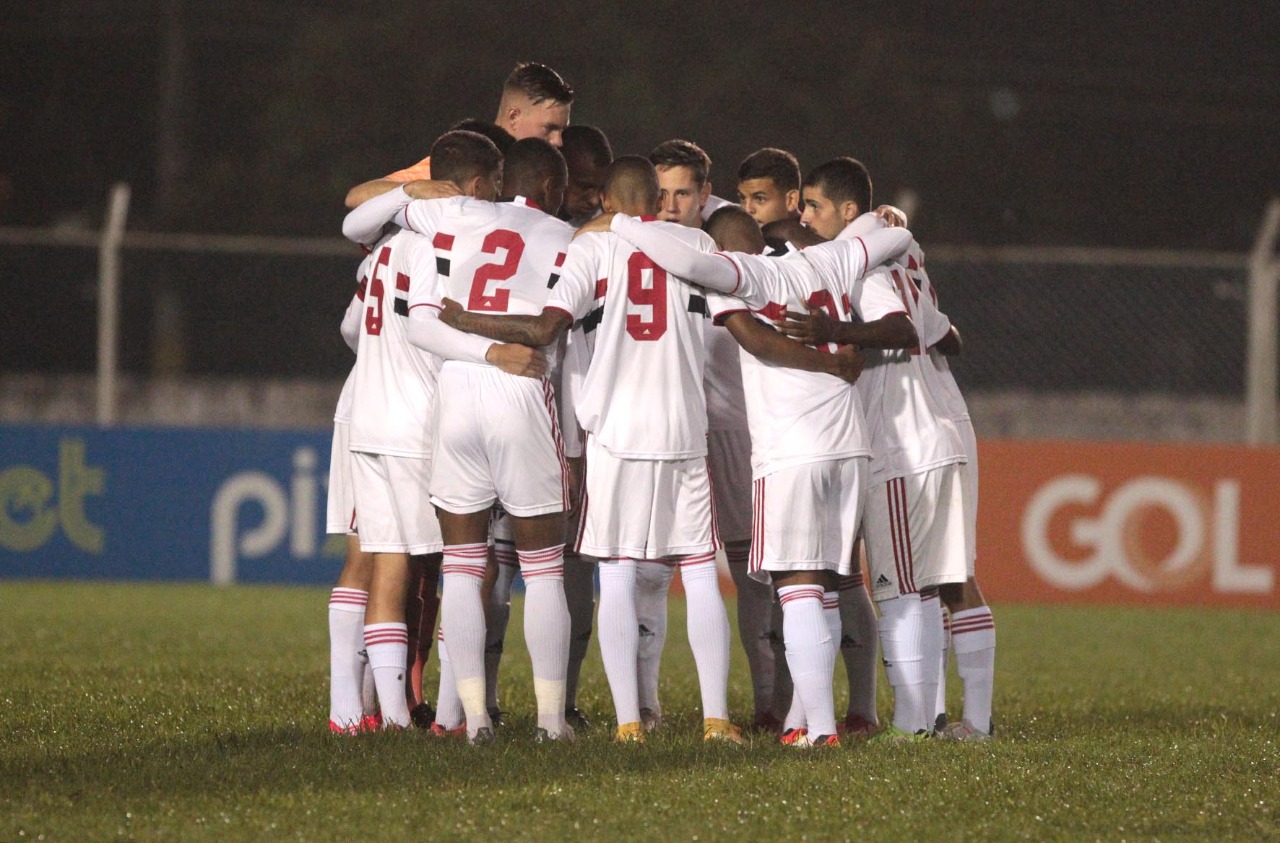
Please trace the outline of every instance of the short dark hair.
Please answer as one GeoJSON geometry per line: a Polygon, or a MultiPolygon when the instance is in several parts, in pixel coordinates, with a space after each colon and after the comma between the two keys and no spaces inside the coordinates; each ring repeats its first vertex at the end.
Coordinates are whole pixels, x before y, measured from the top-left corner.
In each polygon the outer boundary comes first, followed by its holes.
{"type": "Polygon", "coordinates": [[[752,253],[759,253],[765,245],[760,226],[752,216],[739,205],[728,204],[719,208],[711,214],[704,225],[704,229],[713,239],[722,250],[745,251],[752,253]],[[735,248],[740,243],[748,248],[735,248]]]}
{"type": "Polygon", "coordinates": [[[503,157],[494,142],[483,135],[469,131],[449,131],[442,135],[433,145],[430,153],[432,177],[439,180],[450,181],[461,187],[464,183],[477,176],[486,177],[498,169],[503,157]]]}
{"type": "Polygon", "coordinates": [[[489,138],[495,145],[501,153],[505,155],[508,149],[515,140],[511,134],[494,123],[476,118],[465,118],[450,127],[450,131],[468,131],[477,133],[489,138]]]}
{"type": "Polygon", "coordinates": [[[869,172],[862,163],[850,157],[838,157],[822,164],[810,171],[803,183],[803,187],[818,187],[826,197],[837,205],[851,200],[857,204],[859,213],[869,212],[872,207],[872,184],[869,172]]]}
{"type": "Polygon", "coordinates": [[[604,185],[604,194],[628,204],[637,204],[647,208],[656,204],[659,196],[659,187],[654,165],[646,158],[634,155],[625,155],[614,160],[610,166],[604,185]]]}
{"type": "MultiPolygon", "coordinates": [[[[509,196],[518,193],[528,196],[546,177],[551,177],[553,188],[562,189],[567,181],[567,168],[561,152],[544,139],[531,137],[515,141],[508,149],[502,163],[503,185],[503,196],[509,196]]],[[[557,209],[551,209],[552,214],[557,209]]]]}
{"type": "Polygon", "coordinates": [[[595,167],[602,168],[606,167],[613,162],[613,152],[608,139],[604,132],[595,126],[579,124],[573,124],[564,128],[562,136],[563,144],[561,150],[566,159],[572,158],[576,161],[581,161],[595,167]]]}
{"type": "Polygon", "coordinates": [[[801,175],[799,164],[795,156],[789,152],[776,148],[762,148],[746,157],[739,166],[737,176],[739,183],[751,180],[768,178],[772,180],[777,188],[784,192],[800,189],[801,175]]]}
{"type": "Polygon", "coordinates": [[[684,166],[692,169],[697,183],[701,186],[707,182],[711,168],[711,158],[700,146],[690,141],[682,139],[673,139],[664,142],[655,147],[648,156],[651,163],[656,167],[666,168],[684,166]]]}
{"type": "Polygon", "coordinates": [[[516,64],[504,83],[504,92],[521,93],[534,105],[548,100],[558,103],[571,104],[574,98],[574,91],[557,72],[545,65],[535,62],[521,62],[516,64]]]}

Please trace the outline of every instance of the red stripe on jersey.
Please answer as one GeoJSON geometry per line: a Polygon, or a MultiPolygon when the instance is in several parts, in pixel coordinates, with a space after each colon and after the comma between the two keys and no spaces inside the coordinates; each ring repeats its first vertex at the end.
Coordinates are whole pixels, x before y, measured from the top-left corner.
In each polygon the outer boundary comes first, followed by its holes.
{"type": "Polygon", "coordinates": [[[565,261],[566,257],[566,252],[559,252],[554,264],[556,268],[562,267],[565,261]]]}
{"type": "Polygon", "coordinates": [[[444,310],[443,309],[442,305],[438,305],[433,303],[427,302],[420,302],[410,306],[409,310],[419,307],[425,306],[434,308],[440,311],[444,310]]]}
{"type": "Polygon", "coordinates": [[[453,247],[455,239],[454,235],[448,234],[441,232],[437,232],[433,238],[433,247],[443,251],[450,251],[453,247]]]}
{"type": "Polygon", "coordinates": [[[739,313],[750,313],[750,309],[746,307],[735,307],[722,311],[716,314],[713,319],[713,324],[721,326],[733,315],[739,313]]]}
{"type": "Polygon", "coordinates": [[[565,455],[564,443],[558,420],[558,412],[555,405],[554,389],[549,378],[542,377],[544,405],[548,412],[556,453],[561,469],[562,503],[562,510],[566,512],[570,509],[570,497],[571,475],[568,461],[565,455]]]}
{"type": "Polygon", "coordinates": [[[888,498],[889,518],[896,571],[899,582],[899,592],[903,594],[915,592],[911,583],[910,542],[909,526],[905,516],[904,494],[900,488],[905,485],[902,478],[896,478],[886,483],[886,494],[888,498]]]}
{"type": "Polygon", "coordinates": [[[406,293],[409,291],[410,281],[410,276],[404,273],[398,273],[397,274],[395,287],[397,291],[406,293]]]}
{"type": "Polygon", "coordinates": [[[711,529],[713,546],[719,546],[721,543],[718,528],[718,519],[714,488],[714,483],[711,482],[711,469],[709,458],[704,458],[704,463],[706,467],[708,478],[708,491],[710,500],[711,520],[711,529]]]}
{"type": "Polygon", "coordinates": [[[363,302],[365,298],[368,281],[368,277],[362,277],[358,285],[356,295],[359,300],[363,302]]]}
{"type": "Polygon", "coordinates": [[[601,278],[597,280],[594,297],[596,299],[600,299],[605,297],[607,290],[608,282],[608,278],[601,278]]]}
{"type": "Polygon", "coordinates": [[[764,508],[765,478],[757,478],[753,483],[753,503],[752,536],[748,566],[749,572],[757,572],[761,570],[764,550],[764,508]]]}

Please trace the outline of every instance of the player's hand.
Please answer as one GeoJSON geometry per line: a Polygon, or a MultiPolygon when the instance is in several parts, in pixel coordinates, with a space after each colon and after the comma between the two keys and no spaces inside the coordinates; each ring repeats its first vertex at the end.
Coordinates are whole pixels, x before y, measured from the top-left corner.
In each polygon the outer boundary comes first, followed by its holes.
{"type": "Polygon", "coordinates": [[[616,213],[614,212],[607,212],[599,215],[580,227],[575,234],[575,238],[583,234],[597,232],[607,232],[611,230],[611,223],[616,213]]]}
{"type": "Polygon", "coordinates": [[[405,191],[412,199],[423,200],[438,199],[461,195],[461,192],[454,183],[447,181],[421,179],[408,182],[404,186],[405,191]]]}
{"type": "Polygon", "coordinates": [[[539,350],[515,343],[496,343],[491,346],[486,354],[486,360],[503,371],[514,375],[535,378],[543,377],[547,371],[547,361],[545,355],[539,350]]]}
{"type": "Polygon", "coordinates": [[[837,323],[821,307],[807,306],[808,313],[804,314],[788,310],[785,314],[786,319],[777,325],[778,330],[788,336],[807,344],[814,345],[834,341],[834,328],[837,323]]]}
{"type": "Polygon", "coordinates": [[[908,223],[906,214],[899,209],[891,205],[881,205],[872,212],[881,218],[888,227],[907,227],[908,223]]]}
{"type": "Polygon", "coordinates": [[[440,321],[451,327],[461,330],[458,325],[461,315],[466,312],[459,303],[446,297],[442,301],[442,308],[439,317],[440,321]]]}
{"type": "Polygon", "coordinates": [[[832,367],[830,373],[851,384],[855,383],[862,372],[864,367],[865,359],[856,346],[848,345],[840,347],[832,356],[832,367]]]}

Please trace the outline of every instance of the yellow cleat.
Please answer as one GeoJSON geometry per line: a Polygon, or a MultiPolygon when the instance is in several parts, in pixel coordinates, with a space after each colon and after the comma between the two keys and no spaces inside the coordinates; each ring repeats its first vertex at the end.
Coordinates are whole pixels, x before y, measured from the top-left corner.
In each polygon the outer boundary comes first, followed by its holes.
{"type": "Polygon", "coordinates": [[[619,725],[615,733],[614,740],[615,743],[645,743],[645,737],[644,727],[640,721],[631,722],[619,725]]]}
{"type": "Polygon", "coordinates": [[[742,746],[746,743],[739,728],[726,719],[714,718],[704,718],[704,741],[722,741],[742,746]]]}

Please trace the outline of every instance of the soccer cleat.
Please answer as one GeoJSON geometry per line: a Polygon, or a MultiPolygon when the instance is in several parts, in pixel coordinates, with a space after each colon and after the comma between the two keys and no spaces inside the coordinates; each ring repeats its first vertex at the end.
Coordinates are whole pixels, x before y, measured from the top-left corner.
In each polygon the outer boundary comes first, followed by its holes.
{"type": "Polygon", "coordinates": [[[496,729],[502,725],[503,713],[498,707],[492,707],[487,709],[487,712],[491,721],[493,728],[496,729]]]}
{"type": "Polygon", "coordinates": [[[968,742],[983,742],[992,740],[992,736],[977,729],[966,721],[962,720],[948,725],[939,735],[946,740],[968,742]]]}
{"type": "Polygon", "coordinates": [[[329,732],[336,735],[343,735],[354,736],[361,732],[361,725],[353,724],[346,726],[340,725],[333,720],[328,720],[329,732]]]}
{"type": "Polygon", "coordinates": [[[871,723],[860,715],[850,713],[846,715],[845,719],[837,725],[837,734],[859,739],[869,739],[879,732],[878,724],[871,723]]]}
{"type": "Polygon", "coordinates": [[[798,747],[808,747],[813,745],[807,734],[807,729],[803,728],[794,728],[784,732],[779,739],[780,743],[787,746],[798,747]]]}
{"type": "Polygon", "coordinates": [[[431,724],[429,728],[429,732],[432,736],[439,737],[448,737],[465,736],[466,732],[465,724],[461,724],[455,728],[449,729],[437,722],[431,724]]]}
{"type": "Polygon", "coordinates": [[[576,731],[581,730],[588,730],[591,726],[591,722],[583,712],[577,707],[567,707],[565,711],[565,717],[566,723],[576,731]]]}
{"type": "Polygon", "coordinates": [[[420,729],[429,729],[434,721],[435,715],[435,711],[430,704],[424,701],[413,707],[410,712],[410,720],[413,725],[420,729]]]}
{"type": "Polygon", "coordinates": [[[640,711],[641,722],[645,731],[653,731],[659,728],[662,723],[662,716],[661,712],[650,708],[641,708],[640,711]]]}
{"type": "Polygon", "coordinates": [[[936,718],[932,730],[935,735],[939,735],[943,733],[948,726],[948,719],[945,712],[940,712],[936,718]]]}
{"type": "Polygon", "coordinates": [[[645,743],[645,730],[641,721],[634,721],[629,723],[621,724],[618,726],[614,736],[614,743],[645,743]]]}
{"type": "Polygon", "coordinates": [[[381,730],[383,726],[383,718],[381,713],[371,715],[363,715],[359,728],[363,732],[375,732],[381,730]]]}
{"type": "Polygon", "coordinates": [[[484,746],[493,745],[496,741],[493,729],[489,727],[480,727],[474,736],[469,737],[468,742],[471,746],[484,746]]]}
{"type": "Polygon", "coordinates": [[[811,740],[811,746],[816,747],[839,747],[842,745],[838,735],[823,735],[811,740]]]}
{"type": "Polygon", "coordinates": [[[746,743],[739,728],[726,719],[714,718],[704,718],[703,741],[721,741],[737,745],[742,745],[746,743]]]}
{"type": "Polygon", "coordinates": [[[574,742],[576,737],[573,727],[566,723],[565,729],[557,735],[553,736],[549,733],[547,729],[540,727],[536,728],[533,740],[534,744],[542,744],[555,742],[568,743],[574,742]]]}
{"type": "Polygon", "coordinates": [[[869,739],[869,743],[881,745],[915,743],[926,741],[930,738],[930,733],[926,728],[914,733],[907,732],[891,724],[869,739]]]}

